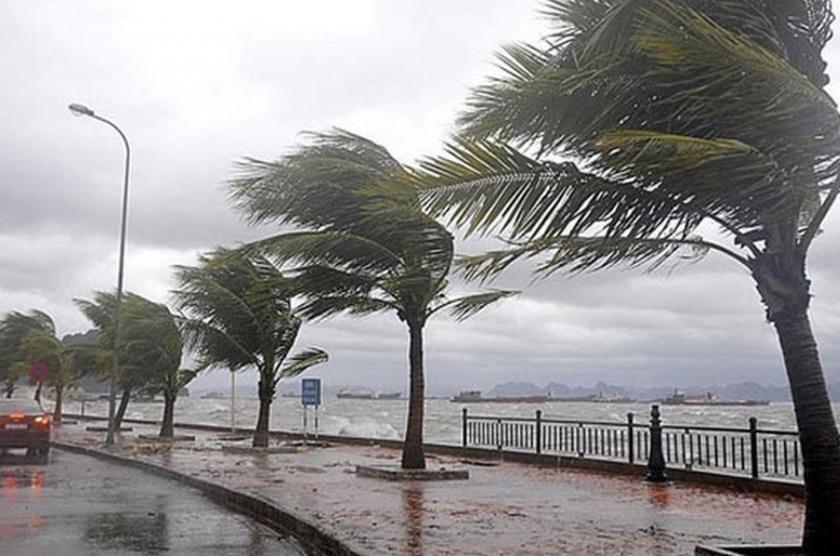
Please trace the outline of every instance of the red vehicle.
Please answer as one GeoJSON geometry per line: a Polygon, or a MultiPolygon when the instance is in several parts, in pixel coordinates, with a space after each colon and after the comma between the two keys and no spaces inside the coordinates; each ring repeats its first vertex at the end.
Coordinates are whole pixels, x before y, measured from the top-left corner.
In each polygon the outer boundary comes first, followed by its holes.
{"type": "Polygon", "coordinates": [[[26,399],[0,399],[0,454],[10,449],[26,449],[28,458],[35,460],[41,463],[46,463],[48,458],[51,427],[51,419],[38,402],[26,399]]]}

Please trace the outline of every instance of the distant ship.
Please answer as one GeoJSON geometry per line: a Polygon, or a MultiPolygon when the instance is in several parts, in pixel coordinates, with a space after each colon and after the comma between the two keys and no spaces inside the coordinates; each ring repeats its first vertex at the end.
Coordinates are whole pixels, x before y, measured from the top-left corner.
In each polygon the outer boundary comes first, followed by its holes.
{"type": "Polygon", "coordinates": [[[543,403],[551,401],[551,397],[546,395],[530,396],[504,397],[497,397],[487,398],[483,397],[481,391],[473,390],[471,391],[462,391],[451,399],[452,402],[461,403],[543,403]]]}
{"type": "Polygon", "coordinates": [[[601,393],[579,398],[552,398],[552,401],[574,401],[596,403],[634,403],[638,401],[636,399],[624,396],[606,395],[601,393]]]}
{"type": "Polygon", "coordinates": [[[472,390],[470,391],[463,391],[451,399],[452,402],[461,403],[537,403],[560,402],[578,402],[601,403],[632,403],[637,400],[625,397],[613,397],[605,396],[601,394],[576,397],[552,397],[550,392],[546,395],[524,396],[509,396],[483,397],[481,391],[472,390]]]}
{"type": "Polygon", "coordinates": [[[676,390],[673,395],[663,398],[660,402],[664,405],[681,405],[704,406],[762,406],[769,405],[770,402],[766,400],[722,400],[718,398],[710,392],[707,392],[705,396],[698,398],[689,398],[684,394],[676,390]]]}
{"type": "Polygon", "coordinates": [[[230,397],[228,394],[224,394],[218,391],[213,391],[205,393],[201,397],[201,399],[227,399],[230,397]]]}
{"type": "Polygon", "coordinates": [[[337,393],[337,399],[350,399],[373,400],[389,400],[400,399],[401,395],[401,392],[391,393],[377,393],[371,390],[357,390],[343,389],[337,393]]]}

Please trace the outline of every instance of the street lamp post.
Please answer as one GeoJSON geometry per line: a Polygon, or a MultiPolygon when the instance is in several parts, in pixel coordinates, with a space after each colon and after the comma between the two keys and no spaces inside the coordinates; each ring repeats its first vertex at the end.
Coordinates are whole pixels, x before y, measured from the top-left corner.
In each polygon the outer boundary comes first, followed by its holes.
{"type": "Polygon", "coordinates": [[[115,438],[116,384],[119,366],[119,351],[121,328],[121,309],[123,289],[124,264],[126,241],[130,154],[130,148],[129,143],[125,135],[117,125],[107,119],[95,114],[93,110],[83,105],[74,103],[69,105],[69,109],[75,116],[86,116],[102,122],[113,128],[118,133],[124,144],[126,153],[125,158],[124,178],[122,198],[121,225],[118,272],[114,329],[114,334],[112,354],[112,364],[110,381],[108,427],[106,445],[114,445],[115,438]]]}

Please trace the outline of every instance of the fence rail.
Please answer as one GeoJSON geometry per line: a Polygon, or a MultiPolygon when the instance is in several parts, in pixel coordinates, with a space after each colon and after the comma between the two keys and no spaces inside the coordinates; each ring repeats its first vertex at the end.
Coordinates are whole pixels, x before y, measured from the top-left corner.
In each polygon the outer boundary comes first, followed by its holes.
{"type": "Polygon", "coordinates": [[[537,410],[534,417],[509,417],[470,415],[465,407],[462,411],[462,445],[498,449],[520,450],[532,452],[622,461],[656,463],[661,460],[663,469],[678,467],[716,472],[745,474],[752,477],[802,479],[801,453],[798,434],[793,431],[758,429],[756,418],[750,418],[746,428],[662,424],[659,419],[659,407],[653,405],[651,424],[636,423],[633,412],[628,414],[625,422],[613,422],[544,418],[541,410],[537,410]]]}

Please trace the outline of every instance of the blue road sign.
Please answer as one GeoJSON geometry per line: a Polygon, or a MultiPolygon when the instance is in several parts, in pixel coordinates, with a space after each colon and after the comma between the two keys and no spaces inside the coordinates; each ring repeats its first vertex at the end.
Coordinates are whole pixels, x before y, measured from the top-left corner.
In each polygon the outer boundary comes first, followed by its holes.
{"type": "Polygon", "coordinates": [[[321,399],[321,379],[317,378],[304,378],[301,382],[301,398],[303,406],[319,406],[321,399]]]}

